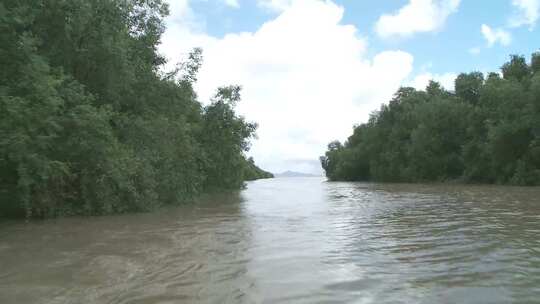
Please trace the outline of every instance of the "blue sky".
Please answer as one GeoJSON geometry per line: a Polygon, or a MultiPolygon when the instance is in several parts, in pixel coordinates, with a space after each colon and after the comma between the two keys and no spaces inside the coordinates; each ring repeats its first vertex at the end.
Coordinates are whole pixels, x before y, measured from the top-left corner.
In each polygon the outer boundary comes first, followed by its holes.
{"type": "Polygon", "coordinates": [[[259,122],[259,136],[250,153],[263,168],[276,172],[292,170],[320,173],[317,157],[323,154],[327,143],[335,139],[344,140],[351,134],[353,125],[366,121],[370,114],[388,100],[399,86],[405,85],[423,88],[430,79],[435,79],[451,90],[455,76],[460,72],[477,71],[486,72],[497,71],[511,54],[529,55],[540,47],[538,20],[540,16],[540,0],[253,0],[169,0],[171,12],[160,50],[169,58],[170,66],[181,61],[193,47],[202,47],[205,59],[196,88],[202,102],[208,102],[217,87],[236,83],[243,87],[243,100],[237,110],[248,119],[259,122]]]}
{"type": "MultiPolygon", "coordinates": [[[[381,39],[375,31],[375,24],[381,15],[397,11],[410,1],[404,0],[380,0],[376,1],[360,0],[338,0],[334,2],[345,8],[342,23],[356,25],[360,34],[369,40],[369,52],[373,54],[390,48],[403,50],[412,53],[415,57],[415,68],[420,69],[430,66],[433,73],[459,72],[476,70],[483,71],[492,71],[497,69],[506,61],[510,54],[520,54],[528,56],[534,51],[540,49],[540,39],[538,26],[509,27],[509,21],[517,12],[517,7],[513,5],[511,0],[464,0],[460,2],[459,9],[449,17],[443,27],[437,31],[417,34],[406,38],[388,39],[381,39]],[[498,44],[489,48],[481,32],[481,24],[486,24],[496,28],[506,28],[512,37],[512,42],[507,46],[498,44]],[[468,51],[474,48],[480,48],[480,54],[472,54],[468,51]]],[[[209,0],[193,0],[191,6],[194,12],[203,22],[208,34],[218,37],[234,32],[254,31],[266,22],[274,18],[280,12],[266,9],[254,0],[238,0],[238,7],[227,5],[225,1],[209,0]]]]}

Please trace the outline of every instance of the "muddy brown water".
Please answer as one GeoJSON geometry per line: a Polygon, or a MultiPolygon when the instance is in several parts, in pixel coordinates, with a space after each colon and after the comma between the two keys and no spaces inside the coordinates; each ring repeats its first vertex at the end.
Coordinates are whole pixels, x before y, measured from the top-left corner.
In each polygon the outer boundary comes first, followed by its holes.
{"type": "Polygon", "coordinates": [[[241,192],[209,197],[197,203],[150,213],[87,218],[70,218],[27,223],[7,222],[0,224],[0,303],[360,303],[540,303],[540,188],[448,185],[411,185],[327,182],[322,178],[278,178],[252,182],[241,192]]]}

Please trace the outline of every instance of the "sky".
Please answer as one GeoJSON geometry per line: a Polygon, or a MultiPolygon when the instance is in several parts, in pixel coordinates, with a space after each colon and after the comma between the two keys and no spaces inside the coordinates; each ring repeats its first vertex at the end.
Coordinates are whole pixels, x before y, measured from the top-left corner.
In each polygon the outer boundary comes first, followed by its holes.
{"type": "Polygon", "coordinates": [[[480,71],[485,73],[495,71],[513,54],[529,55],[540,47],[539,23],[540,13],[540,0],[249,0],[168,0],[171,14],[166,20],[166,28],[159,50],[168,59],[167,70],[183,61],[194,47],[202,47],[204,60],[195,88],[201,102],[208,105],[218,86],[241,85],[242,99],[236,110],[247,119],[259,123],[257,137],[248,153],[262,169],[276,173],[288,170],[310,173],[322,174],[318,157],[324,154],[328,143],[334,140],[344,141],[352,134],[353,126],[367,121],[370,114],[388,101],[400,86],[411,86],[422,90],[432,78],[451,91],[455,77],[462,72],[480,71]]]}

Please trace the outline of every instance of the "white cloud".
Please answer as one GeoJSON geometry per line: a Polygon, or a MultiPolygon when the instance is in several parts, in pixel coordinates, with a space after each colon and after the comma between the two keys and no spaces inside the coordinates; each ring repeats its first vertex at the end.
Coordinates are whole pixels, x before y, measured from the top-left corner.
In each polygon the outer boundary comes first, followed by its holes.
{"type": "Polygon", "coordinates": [[[487,42],[488,47],[492,47],[493,46],[497,43],[499,43],[504,46],[510,45],[511,41],[511,35],[509,32],[502,29],[493,29],[488,26],[489,25],[483,24],[482,24],[481,28],[481,32],[483,35],[487,42]]]}
{"type": "Polygon", "coordinates": [[[453,91],[455,87],[455,80],[457,76],[455,73],[434,74],[427,72],[423,72],[425,73],[420,74],[413,78],[414,79],[407,84],[413,87],[418,90],[425,90],[430,80],[432,80],[440,83],[446,90],[453,91]]]}
{"type": "Polygon", "coordinates": [[[371,58],[366,55],[366,40],[359,36],[355,26],[341,24],[344,9],[332,2],[299,0],[294,2],[274,19],[267,22],[254,32],[233,33],[221,38],[216,38],[195,29],[181,22],[182,18],[173,10],[160,50],[175,62],[181,54],[186,54],[192,47],[199,46],[204,49],[204,62],[195,87],[202,101],[207,101],[219,85],[238,84],[243,86],[243,99],[238,106],[238,111],[248,119],[259,123],[258,139],[254,144],[250,153],[263,168],[276,172],[290,170],[321,172],[316,159],[325,152],[327,143],[335,139],[345,140],[351,133],[353,125],[367,120],[370,112],[378,109],[381,103],[387,102],[412,71],[413,58],[410,54],[400,51],[384,51],[371,58]]]}
{"type": "Polygon", "coordinates": [[[528,25],[531,30],[535,26],[537,21],[540,16],[540,0],[512,0],[512,4],[516,9],[515,14],[511,17],[510,22],[511,27],[518,27],[524,25],[528,25]]]}
{"type": "Polygon", "coordinates": [[[424,32],[429,32],[439,30],[445,23],[449,15],[457,11],[461,0],[409,0],[409,3],[400,9],[396,13],[389,15],[386,14],[381,16],[376,23],[376,31],[378,35],[384,38],[395,36],[409,36],[415,33],[424,32]]]}
{"type": "Polygon", "coordinates": [[[172,26],[176,28],[181,27],[186,31],[203,31],[205,25],[201,20],[197,19],[189,4],[189,0],[172,0],[168,1],[169,9],[171,13],[168,19],[168,26],[172,26]]]}
{"type": "Polygon", "coordinates": [[[184,21],[185,23],[185,20],[179,20],[180,18],[183,19],[187,17],[188,16],[192,15],[192,13],[188,0],[178,0],[174,1],[168,1],[169,9],[171,12],[171,16],[168,18],[171,19],[175,18],[176,19],[172,21],[184,21]]]}

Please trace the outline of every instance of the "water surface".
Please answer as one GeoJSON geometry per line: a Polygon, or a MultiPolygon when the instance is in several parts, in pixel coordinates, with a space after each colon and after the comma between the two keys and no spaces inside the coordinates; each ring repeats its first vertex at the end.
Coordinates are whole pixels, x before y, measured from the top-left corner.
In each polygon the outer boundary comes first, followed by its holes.
{"type": "Polygon", "coordinates": [[[528,303],[540,301],[540,189],[490,186],[403,185],[355,183],[330,183],[321,178],[279,178],[251,182],[245,191],[207,198],[196,204],[164,209],[153,213],[89,218],[73,218],[27,223],[4,223],[0,225],[0,303],[352,303],[528,303]]]}

